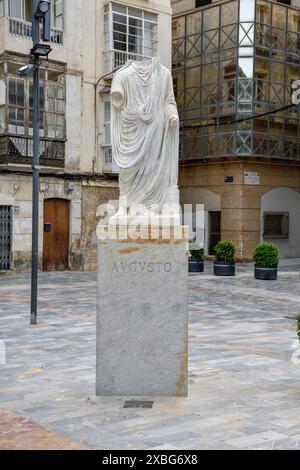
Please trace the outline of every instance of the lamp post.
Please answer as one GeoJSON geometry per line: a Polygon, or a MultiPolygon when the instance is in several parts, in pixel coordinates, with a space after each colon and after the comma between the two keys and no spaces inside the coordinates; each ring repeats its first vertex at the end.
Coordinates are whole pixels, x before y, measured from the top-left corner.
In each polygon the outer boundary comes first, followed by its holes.
{"type": "Polygon", "coordinates": [[[40,57],[47,58],[52,48],[47,44],[43,44],[43,41],[49,42],[51,35],[51,0],[32,0],[32,27],[33,47],[30,52],[31,56],[30,64],[20,69],[19,72],[21,76],[26,76],[33,75],[33,167],[32,214],[32,250],[31,273],[31,314],[30,321],[31,325],[37,325],[37,303],[38,281],[39,226],[39,187],[40,165],[40,137],[39,133],[40,109],[40,57]],[[42,38],[40,24],[42,23],[42,38]]]}

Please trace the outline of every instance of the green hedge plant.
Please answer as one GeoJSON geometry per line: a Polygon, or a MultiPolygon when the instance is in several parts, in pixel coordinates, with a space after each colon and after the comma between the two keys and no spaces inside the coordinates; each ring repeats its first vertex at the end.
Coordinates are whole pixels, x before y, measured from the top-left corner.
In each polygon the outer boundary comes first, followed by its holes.
{"type": "Polygon", "coordinates": [[[298,316],[296,317],[297,327],[297,334],[300,342],[300,316],[298,316]]]}
{"type": "Polygon", "coordinates": [[[190,241],[189,246],[190,256],[190,260],[193,261],[202,261],[204,257],[205,253],[205,251],[204,249],[198,242],[194,241],[190,241]]]}
{"type": "Polygon", "coordinates": [[[266,267],[274,267],[278,265],[279,261],[279,252],[278,248],[275,244],[269,243],[260,243],[256,248],[253,257],[257,265],[265,266],[266,267]]]}
{"type": "Polygon", "coordinates": [[[226,241],[221,241],[216,245],[215,249],[216,261],[232,262],[234,261],[235,253],[235,246],[233,242],[232,241],[224,240],[226,241]]]}

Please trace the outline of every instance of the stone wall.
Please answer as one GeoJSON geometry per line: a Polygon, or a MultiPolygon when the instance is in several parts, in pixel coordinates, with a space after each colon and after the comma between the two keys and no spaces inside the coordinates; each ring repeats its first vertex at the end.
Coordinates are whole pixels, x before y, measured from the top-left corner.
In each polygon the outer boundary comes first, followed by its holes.
{"type": "Polygon", "coordinates": [[[118,200],[119,195],[119,191],[117,182],[112,180],[106,184],[88,183],[84,183],[82,187],[82,235],[81,250],[83,257],[83,267],[85,271],[95,271],[97,267],[97,249],[95,241],[95,233],[98,222],[98,218],[96,216],[97,209],[100,205],[108,202],[111,200],[118,200]]]}
{"type": "MultiPolygon", "coordinates": [[[[17,271],[24,271],[30,269],[31,259],[32,206],[32,180],[31,176],[24,174],[2,174],[0,177],[0,205],[7,205],[13,207],[12,220],[12,264],[11,269],[17,271]]],[[[40,190],[39,197],[40,207],[39,230],[39,264],[42,265],[43,248],[44,200],[49,199],[56,198],[68,200],[70,204],[69,239],[69,268],[75,270],[82,269],[81,242],[81,183],[75,181],[73,191],[68,191],[66,182],[63,178],[42,176],[40,180],[40,190]]]]}
{"type": "Polygon", "coordinates": [[[195,8],[195,0],[172,0],[171,3],[171,5],[173,12],[174,15],[179,13],[191,10],[195,8]]]}
{"type": "MultiPolygon", "coordinates": [[[[70,200],[70,220],[69,227],[70,231],[69,246],[69,269],[74,271],[83,270],[96,270],[96,246],[92,243],[98,221],[96,214],[98,206],[111,200],[118,200],[118,183],[114,180],[99,183],[90,181],[76,182],[73,191],[67,191],[68,182],[62,178],[56,177],[41,177],[40,187],[39,254],[39,263],[41,269],[43,254],[43,229],[44,219],[43,214],[44,200],[54,198],[70,200]]],[[[0,175],[0,205],[8,205],[14,208],[12,218],[12,270],[19,272],[29,270],[31,265],[31,244],[32,184],[31,177],[26,175],[0,175]]]]}
{"type": "Polygon", "coordinates": [[[221,196],[221,212],[222,216],[221,239],[230,239],[235,242],[237,249],[237,260],[250,260],[255,247],[261,240],[261,201],[264,194],[273,189],[281,187],[293,189],[300,193],[300,166],[295,163],[276,163],[238,160],[227,162],[206,163],[190,166],[181,166],[180,171],[180,188],[183,189],[184,199],[183,203],[195,202],[195,188],[200,188],[198,205],[203,203],[203,190],[211,191],[221,196]],[[259,173],[260,184],[254,186],[245,184],[245,172],[259,173]],[[225,183],[225,177],[233,177],[233,183],[225,183]],[[189,195],[189,189],[193,194],[189,195]]]}

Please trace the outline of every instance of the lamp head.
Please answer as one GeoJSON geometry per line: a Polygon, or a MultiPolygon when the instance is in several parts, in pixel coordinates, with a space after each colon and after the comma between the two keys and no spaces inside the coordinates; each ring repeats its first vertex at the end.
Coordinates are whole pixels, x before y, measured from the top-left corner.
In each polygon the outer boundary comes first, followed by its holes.
{"type": "Polygon", "coordinates": [[[31,55],[35,56],[44,57],[48,57],[52,49],[51,49],[50,45],[42,43],[37,43],[39,44],[35,44],[35,45],[31,50],[31,55]]]}
{"type": "Polygon", "coordinates": [[[30,76],[34,73],[35,67],[36,66],[32,64],[28,64],[24,66],[22,66],[19,70],[19,75],[22,77],[26,77],[30,76]]]}

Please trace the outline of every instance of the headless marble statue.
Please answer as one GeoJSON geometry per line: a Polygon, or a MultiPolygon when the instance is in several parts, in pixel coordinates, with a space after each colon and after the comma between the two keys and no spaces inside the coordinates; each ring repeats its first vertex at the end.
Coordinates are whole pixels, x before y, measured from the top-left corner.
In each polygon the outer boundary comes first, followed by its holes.
{"type": "Polygon", "coordinates": [[[143,205],[143,215],[160,214],[163,208],[165,215],[169,206],[171,212],[176,207],[179,224],[178,159],[179,151],[179,121],[177,108],[174,96],[172,79],[170,71],[160,63],[158,57],[148,61],[129,62],[115,74],[111,89],[112,119],[111,129],[113,157],[120,169],[120,204],[118,213],[110,220],[111,222],[129,216],[132,206],[143,205]]]}

